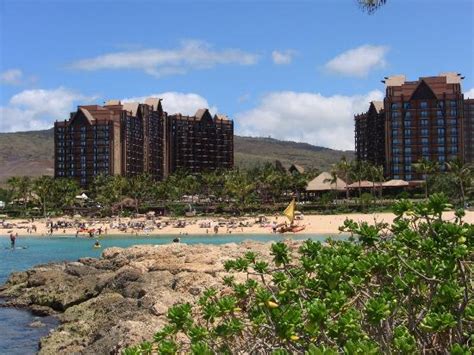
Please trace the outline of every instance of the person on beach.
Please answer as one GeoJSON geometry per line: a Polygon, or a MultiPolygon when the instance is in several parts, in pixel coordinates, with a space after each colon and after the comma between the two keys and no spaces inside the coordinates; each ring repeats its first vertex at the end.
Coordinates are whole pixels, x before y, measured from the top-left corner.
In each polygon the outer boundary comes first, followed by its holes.
{"type": "Polygon", "coordinates": [[[11,233],[10,235],[11,247],[13,249],[15,248],[16,238],[15,234],[11,233]]]}

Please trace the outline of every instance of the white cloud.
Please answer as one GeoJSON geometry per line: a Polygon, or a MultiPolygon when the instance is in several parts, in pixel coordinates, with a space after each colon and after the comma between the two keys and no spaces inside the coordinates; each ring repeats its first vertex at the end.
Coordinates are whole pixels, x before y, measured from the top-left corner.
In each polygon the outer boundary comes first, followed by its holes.
{"type": "Polygon", "coordinates": [[[272,57],[274,64],[280,65],[289,64],[293,61],[293,56],[297,53],[293,50],[286,50],[282,51],[274,50],[272,53],[272,57]]]}
{"type": "Polygon", "coordinates": [[[474,99],[474,88],[472,88],[469,90],[464,92],[464,98],[470,98],[474,99]]]}
{"type": "Polygon", "coordinates": [[[41,89],[29,90],[25,90],[15,95],[10,99],[8,105],[0,107],[0,132],[7,132],[46,129],[52,127],[55,120],[63,120],[69,118],[69,113],[74,110],[74,103],[79,102],[82,104],[93,99],[60,86],[59,88],[50,90],[41,89]]]}
{"type": "Polygon", "coordinates": [[[218,50],[214,49],[207,42],[193,40],[182,42],[181,46],[175,49],[148,49],[132,51],[125,51],[106,54],[92,58],[80,60],[71,64],[71,68],[89,71],[107,69],[131,69],[142,70],[146,73],[158,78],[169,75],[184,74],[190,70],[195,69],[205,69],[224,64],[251,65],[256,64],[258,60],[258,55],[237,49],[226,49],[218,50]]]}
{"type": "Polygon", "coordinates": [[[184,115],[194,115],[197,110],[201,108],[209,108],[210,112],[214,114],[217,112],[217,107],[209,105],[208,101],[203,97],[197,94],[193,93],[165,92],[139,97],[126,98],[121,101],[124,102],[128,102],[132,101],[139,102],[144,102],[146,98],[155,97],[163,99],[162,104],[164,111],[168,112],[169,114],[180,113],[184,115]]]}
{"type": "Polygon", "coordinates": [[[363,95],[345,96],[341,95],[325,96],[318,93],[295,92],[289,91],[271,93],[263,97],[258,106],[254,109],[236,114],[236,121],[239,134],[250,136],[271,136],[275,138],[309,143],[320,146],[338,149],[354,150],[354,114],[367,111],[370,101],[383,99],[382,91],[375,90],[363,95]]]}
{"type": "Polygon", "coordinates": [[[372,70],[383,68],[386,66],[386,61],[385,57],[389,49],[389,48],[385,46],[365,45],[349,50],[340,54],[325,64],[325,68],[330,72],[347,76],[364,77],[372,70]]]}
{"type": "Polygon", "coordinates": [[[10,69],[0,73],[0,81],[2,84],[15,85],[20,85],[22,81],[23,76],[23,72],[19,69],[10,69]]]}

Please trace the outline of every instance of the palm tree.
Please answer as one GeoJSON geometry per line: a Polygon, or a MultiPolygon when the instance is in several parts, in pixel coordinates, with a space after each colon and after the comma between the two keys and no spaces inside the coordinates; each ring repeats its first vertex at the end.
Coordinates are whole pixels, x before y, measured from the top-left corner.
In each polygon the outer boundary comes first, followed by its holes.
{"type": "Polygon", "coordinates": [[[66,206],[70,206],[74,203],[75,197],[80,193],[80,188],[76,180],[72,179],[62,178],[60,179],[54,179],[54,183],[52,196],[51,200],[55,206],[62,209],[66,206]]]}
{"type": "Polygon", "coordinates": [[[43,215],[45,219],[47,215],[47,203],[48,197],[52,196],[54,189],[54,179],[49,176],[42,176],[33,181],[33,189],[34,193],[38,196],[39,201],[43,208],[43,215]]]}
{"type": "Polygon", "coordinates": [[[10,187],[13,196],[17,199],[23,202],[24,215],[25,214],[27,205],[31,192],[31,188],[32,186],[30,177],[22,176],[24,177],[14,177],[7,179],[7,183],[10,187]]]}
{"type": "Polygon", "coordinates": [[[471,167],[467,164],[463,164],[461,160],[457,159],[446,163],[447,169],[457,181],[459,185],[460,189],[462,206],[464,206],[465,202],[465,188],[468,184],[470,180],[472,172],[471,167]]]}
{"type": "Polygon", "coordinates": [[[334,183],[335,187],[336,194],[335,201],[337,205],[337,201],[338,185],[337,187],[338,179],[338,175],[337,167],[334,165],[333,165],[330,171],[331,178],[325,179],[323,181],[324,183],[329,182],[332,186],[334,183]]]}
{"type": "Polygon", "coordinates": [[[428,177],[432,174],[438,171],[439,171],[439,165],[437,162],[433,162],[423,158],[418,162],[413,164],[413,166],[416,172],[421,173],[423,177],[425,188],[425,198],[427,199],[429,195],[428,182],[428,177]]]}
{"type": "Polygon", "coordinates": [[[246,201],[250,199],[250,194],[254,191],[256,187],[255,180],[250,178],[247,173],[239,170],[233,170],[227,174],[225,184],[225,189],[228,195],[236,199],[238,203],[239,209],[240,209],[244,206],[246,201]]]}
{"type": "Polygon", "coordinates": [[[151,176],[145,173],[140,175],[134,176],[129,179],[128,178],[127,195],[135,200],[135,208],[137,214],[139,211],[139,207],[143,202],[148,195],[149,197],[153,184],[151,176]]]}
{"type": "MultiPolygon", "coordinates": [[[[378,166],[370,164],[368,164],[366,168],[367,168],[367,172],[373,184],[372,190],[374,198],[375,198],[376,194],[376,182],[377,182],[381,183],[384,179],[384,171],[383,166],[378,166]]],[[[382,186],[380,186],[380,197],[381,199],[382,191],[382,186]]]]}
{"type": "Polygon", "coordinates": [[[351,164],[347,161],[345,157],[342,157],[340,161],[337,163],[336,168],[339,173],[339,174],[344,180],[346,184],[345,189],[346,187],[346,199],[349,199],[349,194],[348,183],[349,173],[351,170],[351,164]]]}
{"type": "Polygon", "coordinates": [[[367,166],[365,162],[359,161],[355,161],[350,164],[350,166],[349,177],[354,181],[358,181],[358,186],[359,198],[360,198],[362,194],[361,185],[361,181],[366,178],[367,174],[367,166]]]}

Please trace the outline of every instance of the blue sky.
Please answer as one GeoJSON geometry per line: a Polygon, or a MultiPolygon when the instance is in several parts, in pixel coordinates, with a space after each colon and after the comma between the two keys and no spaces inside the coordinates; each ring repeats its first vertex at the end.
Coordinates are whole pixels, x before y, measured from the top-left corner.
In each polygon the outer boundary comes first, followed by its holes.
{"type": "Polygon", "coordinates": [[[474,95],[474,8],[471,0],[391,0],[375,14],[369,15],[359,9],[355,0],[297,1],[99,1],[46,1],[0,0],[0,106],[0,131],[39,129],[51,126],[55,119],[63,119],[79,104],[115,99],[141,98],[154,94],[163,96],[165,110],[190,114],[200,106],[206,105],[233,118],[236,124],[236,133],[289,139],[342,149],[353,149],[353,130],[352,115],[365,109],[369,101],[382,98],[384,88],[380,80],[387,75],[404,74],[411,80],[448,71],[461,72],[466,78],[463,82],[464,91],[474,95]]]}

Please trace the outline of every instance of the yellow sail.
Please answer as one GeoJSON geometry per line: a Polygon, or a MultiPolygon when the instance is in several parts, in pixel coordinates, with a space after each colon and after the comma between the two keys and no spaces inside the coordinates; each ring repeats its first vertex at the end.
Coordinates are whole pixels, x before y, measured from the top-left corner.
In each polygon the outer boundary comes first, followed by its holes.
{"type": "Polygon", "coordinates": [[[296,208],[296,204],[295,199],[293,199],[284,211],[283,214],[289,219],[292,224],[293,222],[296,208]]]}

